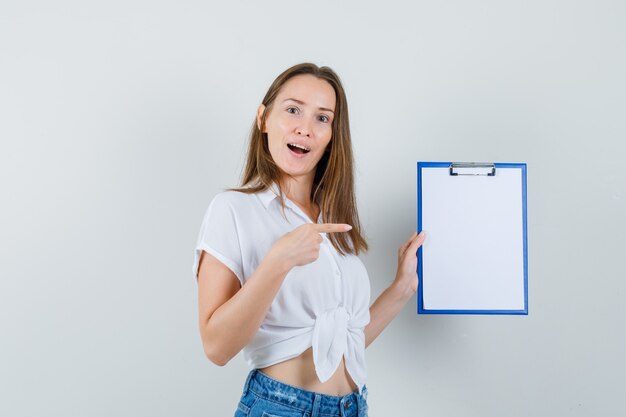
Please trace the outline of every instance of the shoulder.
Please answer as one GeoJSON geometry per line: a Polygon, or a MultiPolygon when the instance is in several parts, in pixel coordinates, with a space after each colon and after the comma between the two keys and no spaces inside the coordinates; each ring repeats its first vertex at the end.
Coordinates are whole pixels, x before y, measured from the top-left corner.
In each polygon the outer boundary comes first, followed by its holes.
{"type": "Polygon", "coordinates": [[[219,210],[217,211],[228,210],[234,212],[248,211],[260,204],[257,194],[253,193],[247,193],[236,191],[228,190],[216,194],[211,201],[209,206],[209,210],[219,210]]]}
{"type": "Polygon", "coordinates": [[[250,194],[237,191],[228,190],[217,193],[212,199],[211,203],[222,204],[237,204],[243,202],[249,201],[254,198],[256,198],[254,194],[250,194]]]}

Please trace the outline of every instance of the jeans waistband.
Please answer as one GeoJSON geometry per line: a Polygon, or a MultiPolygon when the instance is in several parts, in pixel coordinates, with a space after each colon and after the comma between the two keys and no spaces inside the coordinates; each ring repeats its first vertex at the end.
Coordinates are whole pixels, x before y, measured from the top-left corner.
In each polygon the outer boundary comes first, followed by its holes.
{"type": "Polygon", "coordinates": [[[364,385],[361,395],[357,391],[344,396],[335,396],[318,393],[301,389],[278,381],[268,376],[257,369],[253,369],[247,378],[245,390],[251,390],[256,395],[271,401],[305,412],[310,416],[336,416],[347,417],[365,415],[358,410],[366,411],[366,403],[367,389],[364,385]]]}

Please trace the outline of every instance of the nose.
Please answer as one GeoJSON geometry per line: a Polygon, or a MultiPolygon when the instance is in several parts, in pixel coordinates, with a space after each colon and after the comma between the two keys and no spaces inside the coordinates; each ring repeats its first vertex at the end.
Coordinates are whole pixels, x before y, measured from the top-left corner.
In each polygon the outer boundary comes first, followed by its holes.
{"type": "Polygon", "coordinates": [[[311,132],[310,122],[307,120],[302,120],[301,124],[296,128],[296,131],[298,135],[305,136],[309,137],[311,132]]]}

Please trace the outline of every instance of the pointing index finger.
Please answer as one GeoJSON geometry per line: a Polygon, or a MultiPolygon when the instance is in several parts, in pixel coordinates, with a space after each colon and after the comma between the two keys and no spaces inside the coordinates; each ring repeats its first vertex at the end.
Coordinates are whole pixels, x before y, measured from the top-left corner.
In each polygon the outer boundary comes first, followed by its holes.
{"type": "Polygon", "coordinates": [[[352,226],[345,224],[323,223],[321,224],[315,224],[314,226],[316,231],[320,233],[346,232],[352,229],[352,226]]]}

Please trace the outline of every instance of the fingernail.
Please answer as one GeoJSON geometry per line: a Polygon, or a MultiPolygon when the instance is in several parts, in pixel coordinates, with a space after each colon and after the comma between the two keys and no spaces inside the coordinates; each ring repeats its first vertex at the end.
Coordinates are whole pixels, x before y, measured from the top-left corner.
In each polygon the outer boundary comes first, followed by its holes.
{"type": "Polygon", "coordinates": [[[352,226],[350,225],[346,225],[346,231],[348,231],[352,229],[352,226]]]}

